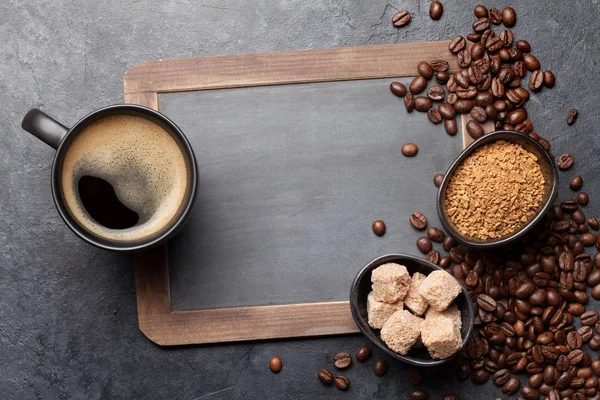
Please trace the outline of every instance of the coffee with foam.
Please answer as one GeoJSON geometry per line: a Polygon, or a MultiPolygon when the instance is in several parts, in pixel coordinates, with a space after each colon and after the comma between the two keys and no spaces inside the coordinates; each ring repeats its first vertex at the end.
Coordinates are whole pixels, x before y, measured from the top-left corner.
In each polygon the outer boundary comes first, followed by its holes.
{"type": "Polygon", "coordinates": [[[73,218],[93,234],[106,239],[121,241],[134,241],[146,239],[162,231],[176,216],[185,199],[188,182],[188,173],[185,156],[175,139],[161,126],[143,117],[132,115],[114,115],[99,119],[83,129],[73,140],[66,152],[62,166],[61,175],[62,193],[66,204],[73,218]],[[78,189],[79,180],[85,176],[91,176],[103,179],[112,185],[116,195],[121,203],[139,215],[139,220],[136,225],[125,229],[111,229],[98,223],[88,212],[82,202],[78,189]]]}

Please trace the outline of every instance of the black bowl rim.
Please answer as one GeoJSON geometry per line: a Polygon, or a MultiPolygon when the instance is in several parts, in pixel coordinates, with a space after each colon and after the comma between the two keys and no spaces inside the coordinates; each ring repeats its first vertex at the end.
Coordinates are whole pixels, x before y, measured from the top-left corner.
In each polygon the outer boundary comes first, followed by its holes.
{"type": "Polygon", "coordinates": [[[440,221],[445,231],[460,243],[472,248],[481,249],[491,249],[505,246],[513,242],[522,237],[532,230],[545,216],[552,206],[558,191],[558,171],[556,166],[550,155],[541,144],[531,137],[520,132],[507,130],[498,130],[485,135],[475,141],[462,151],[448,169],[439,188],[437,196],[437,210],[440,221]],[[510,141],[510,139],[502,138],[497,137],[505,134],[516,135],[536,146],[546,161],[551,166],[552,172],[552,185],[550,195],[543,206],[538,210],[536,216],[511,235],[490,241],[480,242],[469,239],[455,230],[447,220],[442,211],[442,194],[446,189],[450,178],[461,163],[472,153],[480,147],[491,142],[498,140],[505,140],[510,141]]]}
{"type": "MultiPolygon", "coordinates": [[[[358,289],[361,281],[367,273],[372,271],[376,267],[384,263],[396,261],[400,263],[406,259],[429,268],[433,271],[438,270],[447,272],[442,268],[426,260],[413,255],[401,254],[387,254],[376,258],[365,265],[357,274],[352,284],[350,294],[350,305],[353,318],[356,324],[363,334],[374,344],[387,354],[396,359],[405,363],[420,367],[429,367],[441,365],[453,359],[453,357],[440,360],[431,359],[426,361],[403,355],[394,352],[386,346],[371,327],[360,316],[358,310],[358,289]]],[[[469,326],[463,340],[463,348],[472,334],[474,327],[474,312],[472,300],[466,288],[461,284],[462,294],[465,297],[467,306],[469,326]]]]}

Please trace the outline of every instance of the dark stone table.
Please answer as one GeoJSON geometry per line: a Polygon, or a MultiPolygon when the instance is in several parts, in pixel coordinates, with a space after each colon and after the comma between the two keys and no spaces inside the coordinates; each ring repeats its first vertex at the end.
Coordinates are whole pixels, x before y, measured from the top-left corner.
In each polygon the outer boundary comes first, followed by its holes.
{"type": "MultiPolygon", "coordinates": [[[[123,101],[122,76],[131,65],[151,59],[449,39],[456,33],[469,33],[475,1],[446,1],[444,16],[437,22],[429,19],[427,0],[405,0],[400,2],[345,0],[296,1],[286,0],[229,0],[99,1],[40,0],[0,2],[1,30],[0,95],[2,109],[0,146],[0,398],[156,399],[371,398],[408,398],[409,386],[403,365],[392,363],[390,372],[383,378],[374,377],[368,365],[353,366],[347,373],[352,385],[348,393],[320,385],[315,376],[320,367],[329,365],[336,351],[353,351],[366,341],[358,336],[160,349],[138,332],[131,256],[98,251],[75,237],[61,221],[52,202],[48,175],[54,151],[21,130],[19,121],[30,107],[37,106],[69,125],[94,108],[123,101]],[[410,25],[397,31],[389,22],[397,9],[408,9],[414,17],[410,25]],[[280,354],[285,367],[278,376],[267,371],[268,360],[272,354],[280,354]]],[[[519,18],[514,37],[528,39],[544,67],[555,71],[558,86],[534,96],[527,106],[537,131],[551,140],[555,155],[570,151],[577,161],[570,172],[562,173],[562,197],[569,196],[566,179],[579,172],[592,199],[586,214],[598,213],[600,139],[595,121],[598,105],[600,58],[600,7],[597,0],[555,1],[521,1],[493,2],[487,6],[505,7],[513,3],[519,18]],[[566,126],[567,111],[574,106],[580,109],[580,118],[573,127],[566,126]]],[[[446,377],[423,384],[438,398],[449,391],[459,392],[463,398],[494,398],[502,395],[491,383],[481,388],[446,377]]],[[[414,243],[401,243],[399,250],[415,253],[414,243]]]]}

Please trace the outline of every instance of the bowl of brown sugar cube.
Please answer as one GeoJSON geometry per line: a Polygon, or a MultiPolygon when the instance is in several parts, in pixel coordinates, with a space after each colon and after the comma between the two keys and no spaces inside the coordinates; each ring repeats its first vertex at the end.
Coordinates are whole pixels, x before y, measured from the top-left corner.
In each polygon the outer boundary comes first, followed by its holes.
{"type": "Polygon", "coordinates": [[[439,188],[437,206],[439,218],[447,233],[460,243],[469,247],[483,250],[506,246],[517,242],[542,222],[550,209],[557,193],[558,181],[558,171],[550,153],[533,138],[523,133],[512,131],[495,131],[480,138],[467,147],[449,168],[439,188]]]}
{"type": "Polygon", "coordinates": [[[406,363],[421,367],[440,365],[451,359],[466,343],[473,329],[474,321],[474,313],[471,299],[466,289],[449,273],[426,260],[411,255],[391,254],[377,258],[365,266],[357,275],[352,285],[350,296],[350,303],[352,314],[357,325],[364,335],[390,356],[406,363]]]}

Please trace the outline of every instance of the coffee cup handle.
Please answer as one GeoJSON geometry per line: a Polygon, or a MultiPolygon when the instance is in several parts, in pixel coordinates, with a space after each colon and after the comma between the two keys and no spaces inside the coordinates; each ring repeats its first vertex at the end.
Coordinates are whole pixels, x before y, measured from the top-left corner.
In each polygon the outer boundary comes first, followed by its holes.
{"type": "Polygon", "coordinates": [[[33,108],[24,116],[22,123],[22,128],[27,131],[53,148],[57,149],[60,143],[69,130],[69,129],[64,126],[37,108],[33,108]]]}

